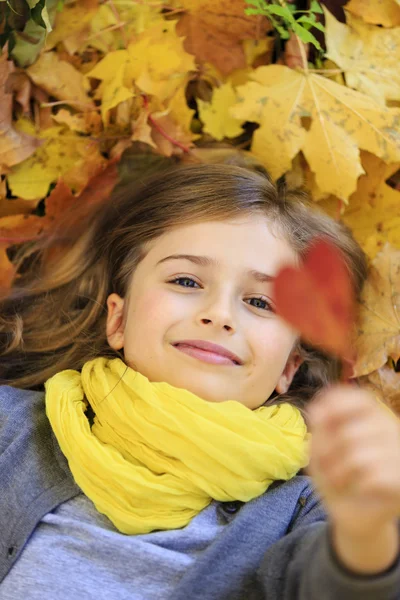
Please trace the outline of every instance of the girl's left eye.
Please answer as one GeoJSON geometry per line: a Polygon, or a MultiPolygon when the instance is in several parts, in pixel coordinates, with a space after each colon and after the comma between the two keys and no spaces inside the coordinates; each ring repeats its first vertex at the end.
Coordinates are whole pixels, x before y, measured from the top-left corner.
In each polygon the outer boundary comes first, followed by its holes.
{"type": "MultiPolygon", "coordinates": [[[[267,310],[273,312],[274,312],[271,304],[265,297],[261,296],[256,296],[249,299],[252,300],[257,300],[264,303],[266,305],[266,309],[259,306],[255,306],[255,308],[259,308],[262,310],[267,310]]],[[[196,281],[189,277],[179,277],[169,281],[168,282],[168,283],[172,283],[177,285],[181,285],[181,287],[186,287],[190,288],[192,286],[184,285],[179,284],[181,283],[177,283],[175,282],[182,281],[189,281],[196,284],[197,285],[199,285],[196,281]]]]}

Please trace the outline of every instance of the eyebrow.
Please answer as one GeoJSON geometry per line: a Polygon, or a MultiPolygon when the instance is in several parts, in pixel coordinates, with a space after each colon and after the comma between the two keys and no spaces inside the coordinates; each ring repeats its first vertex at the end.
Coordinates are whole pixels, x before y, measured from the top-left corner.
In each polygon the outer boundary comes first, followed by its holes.
{"type": "MultiPolygon", "coordinates": [[[[164,258],[159,261],[156,266],[169,260],[174,259],[185,259],[190,261],[202,267],[219,266],[219,261],[214,258],[205,256],[201,256],[188,254],[174,254],[164,258]]],[[[257,270],[252,269],[247,271],[247,274],[257,281],[262,283],[274,281],[275,277],[257,270]]]]}

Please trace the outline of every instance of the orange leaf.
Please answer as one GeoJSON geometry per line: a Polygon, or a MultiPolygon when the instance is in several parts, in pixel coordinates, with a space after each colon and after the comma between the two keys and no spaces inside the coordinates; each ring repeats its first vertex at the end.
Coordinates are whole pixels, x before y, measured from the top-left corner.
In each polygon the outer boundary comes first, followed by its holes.
{"type": "Polygon", "coordinates": [[[195,0],[181,0],[179,4],[185,9],[177,25],[176,30],[179,36],[185,36],[184,47],[187,52],[195,55],[199,62],[211,62],[225,77],[235,70],[246,67],[246,58],[242,42],[247,39],[261,39],[267,31],[273,29],[265,17],[252,15],[248,16],[244,13],[246,6],[244,0],[195,0]]]}
{"type": "Polygon", "coordinates": [[[283,267],[277,275],[274,283],[277,314],[283,318],[299,331],[301,336],[310,343],[347,361],[353,363],[354,356],[351,347],[351,335],[355,317],[355,300],[353,288],[349,272],[341,252],[329,242],[318,238],[309,248],[303,264],[300,268],[283,267]]]}

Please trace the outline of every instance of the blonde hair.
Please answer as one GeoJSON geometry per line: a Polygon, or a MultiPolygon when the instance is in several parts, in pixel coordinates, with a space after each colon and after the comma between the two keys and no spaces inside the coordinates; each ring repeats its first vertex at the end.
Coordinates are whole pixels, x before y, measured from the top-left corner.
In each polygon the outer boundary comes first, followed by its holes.
{"type": "MultiPolygon", "coordinates": [[[[251,214],[262,214],[272,221],[299,256],[303,258],[309,242],[317,235],[331,241],[343,252],[354,286],[356,297],[360,294],[367,272],[366,257],[347,227],[326,215],[312,204],[304,191],[287,190],[283,178],[275,185],[263,167],[250,168],[233,164],[178,165],[158,172],[137,183],[115,189],[110,198],[78,228],[69,230],[67,242],[60,245],[60,239],[55,237],[19,246],[13,260],[18,274],[8,295],[0,299],[0,384],[42,391],[44,382],[54,374],[65,369],[80,370],[85,362],[99,356],[124,359],[123,351],[112,350],[106,338],[107,298],[113,291],[125,298],[128,292],[132,274],[145,255],[146,244],[174,227],[203,221],[224,220],[251,214]]],[[[266,398],[266,404],[288,401],[300,408],[326,383],[339,380],[340,366],[338,360],[300,341],[299,348],[303,361],[287,393],[266,398]]]]}

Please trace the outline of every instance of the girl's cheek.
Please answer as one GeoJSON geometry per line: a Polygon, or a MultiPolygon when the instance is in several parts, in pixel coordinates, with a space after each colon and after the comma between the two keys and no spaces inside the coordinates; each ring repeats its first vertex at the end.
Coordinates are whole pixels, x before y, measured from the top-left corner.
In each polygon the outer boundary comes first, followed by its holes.
{"type": "Polygon", "coordinates": [[[150,324],[164,322],[166,323],[177,316],[184,317],[184,304],[175,299],[172,294],[165,291],[159,291],[156,293],[150,291],[141,296],[137,303],[133,314],[133,318],[140,327],[140,324],[146,322],[150,324]]]}

